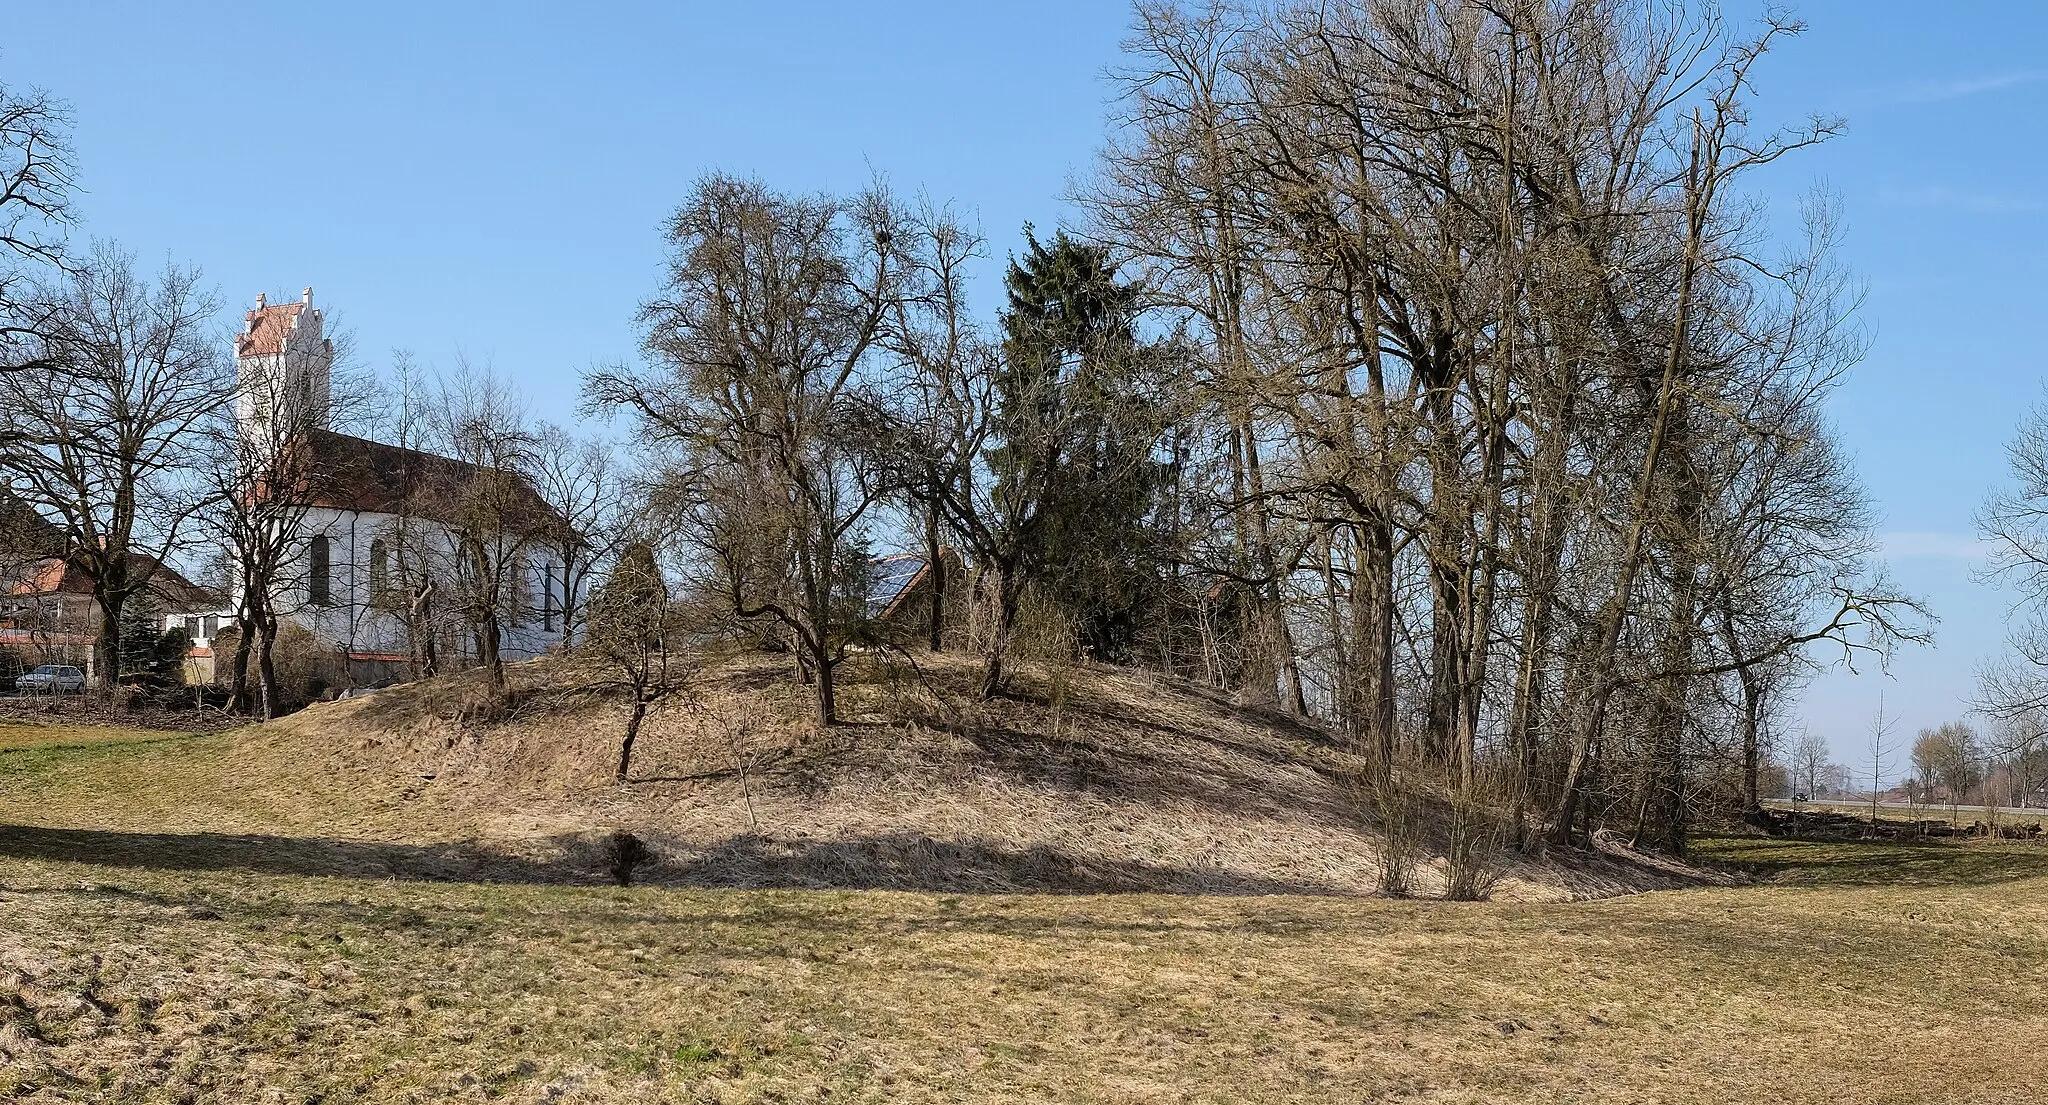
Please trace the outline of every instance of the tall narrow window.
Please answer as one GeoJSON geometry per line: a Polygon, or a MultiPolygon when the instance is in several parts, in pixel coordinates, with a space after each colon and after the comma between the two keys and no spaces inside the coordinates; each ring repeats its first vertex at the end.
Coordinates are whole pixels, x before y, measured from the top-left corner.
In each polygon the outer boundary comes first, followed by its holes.
{"type": "Polygon", "coordinates": [[[509,569],[509,601],[507,612],[509,625],[516,628],[524,626],[526,613],[531,609],[531,579],[529,566],[524,558],[512,560],[509,569]]]}
{"type": "Polygon", "coordinates": [[[389,585],[389,551],[383,539],[373,539],[370,548],[369,581],[370,600],[373,605],[381,605],[386,602],[389,585]]]}
{"type": "Polygon", "coordinates": [[[542,569],[542,580],[541,611],[544,631],[553,632],[555,628],[556,600],[554,587],[555,566],[551,563],[544,563],[542,569]]]}
{"type": "Polygon", "coordinates": [[[317,535],[311,539],[309,571],[309,599],[313,606],[332,606],[331,559],[330,539],[325,535],[317,535]]]}

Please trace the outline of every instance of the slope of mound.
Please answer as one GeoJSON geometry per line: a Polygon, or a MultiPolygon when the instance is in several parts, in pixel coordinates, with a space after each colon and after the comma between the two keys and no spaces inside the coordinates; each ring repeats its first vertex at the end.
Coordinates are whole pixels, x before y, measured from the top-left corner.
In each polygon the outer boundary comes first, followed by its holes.
{"type": "MultiPolygon", "coordinates": [[[[491,703],[474,675],[427,681],[316,708],[245,737],[251,762],[287,763],[351,783],[354,821],[377,835],[474,849],[466,864],[606,877],[618,860],[615,834],[628,833],[644,845],[632,872],[635,881],[687,885],[999,890],[1367,893],[1377,882],[1381,838],[1359,817],[1354,761],[1319,729],[1273,713],[1240,707],[1210,689],[1127,669],[1023,666],[1008,697],[983,703],[970,694],[979,669],[965,657],[919,655],[915,660],[857,657],[842,670],[842,725],[823,730],[811,720],[808,693],[790,678],[786,660],[756,654],[709,661],[649,713],[636,744],[629,783],[613,779],[627,713],[626,697],[597,670],[551,659],[513,667],[510,702],[491,703]]],[[[1673,883],[1687,877],[1622,862],[1584,861],[1565,867],[1514,865],[1500,894],[1525,898],[1584,896],[1673,883]]],[[[1421,872],[1422,893],[1442,878],[1433,863],[1421,872]]]]}
{"type": "MultiPolygon", "coordinates": [[[[47,756],[29,773],[7,845],[18,853],[96,857],[105,862],[365,876],[601,882],[626,874],[639,883],[738,887],[835,887],[994,891],[1362,894],[1378,884],[1382,838],[1360,814],[1355,763],[1323,730],[1274,713],[1239,706],[1212,689],[1122,668],[1021,665],[1007,697],[985,703],[972,696],[979,668],[961,656],[855,657],[842,669],[840,726],[819,728],[784,659],[752,653],[705,660],[646,716],[626,784],[614,779],[630,698],[599,668],[548,659],[509,668],[510,694],[490,694],[476,672],[419,682],[309,709],[273,725],[47,756]]],[[[1524,900],[1594,896],[1698,881],[1698,871],[1577,854],[1544,864],[1510,863],[1497,895],[1524,900]]],[[[1416,882],[1423,895],[1441,890],[1441,862],[1427,862],[1416,882]]]]}

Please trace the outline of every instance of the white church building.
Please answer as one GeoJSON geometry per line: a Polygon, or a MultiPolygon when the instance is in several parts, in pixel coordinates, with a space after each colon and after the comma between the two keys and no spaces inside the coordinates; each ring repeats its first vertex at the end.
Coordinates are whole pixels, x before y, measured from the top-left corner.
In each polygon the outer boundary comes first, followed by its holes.
{"type": "MultiPolygon", "coordinates": [[[[378,683],[401,677],[417,651],[408,624],[406,578],[418,578],[422,561],[459,564],[455,503],[487,470],[461,460],[339,433],[327,428],[334,350],[309,287],[299,302],[269,303],[259,294],[234,342],[239,393],[237,419],[244,435],[267,435],[279,424],[294,425],[309,458],[304,470],[318,474],[305,489],[303,538],[291,562],[281,572],[273,609],[346,657],[353,683],[378,683]],[[279,417],[284,404],[308,403],[309,417],[279,417]]],[[[516,539],[500,548],[508,582],[499,618],[502,657],[509,661],[538,656],[561,641],[564,582],[559,541],[568,530],[522,477],[513,486],[511,509],[535,524],[525,528],[554,539],[516,539]]],[[[456,664],[473,652],[469,636],[450,625],[435,637],[444,664],[456,664]]],[[[451,614],[452,588],[442,587],[440,611],[451,614]]]]}

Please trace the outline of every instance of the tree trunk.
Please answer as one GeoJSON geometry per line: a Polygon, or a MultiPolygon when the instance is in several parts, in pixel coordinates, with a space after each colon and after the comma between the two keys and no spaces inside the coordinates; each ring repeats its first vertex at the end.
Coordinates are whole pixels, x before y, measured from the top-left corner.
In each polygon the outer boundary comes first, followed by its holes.
{"type": "Polygon", "coordinates": [[[265,722],[274,720],[282,713],[282,696],[274,666],[274,647],[277,631],[277,618],[265,610],[258,620],[256,653],[258,674],[260,715],[265,722]]]}
{"type": "Polygon", "coordinates": [[[502,633],[497,616],[493,614],[482,619],[477,626],[477,640],[480,664],[485,668],[492,686],[502,688],[507,684],[501,655],[502,633]]]}
{"type": "MultiPolygon", "coordinates": [[[[1759,784],[1763,687],[1751,665],[1741,664],[1735,669],[1743,700],[1741,739],[1743,806],[1744,813],[1761,810],[1759,784]]],[[[1725,646],[1730,657],[1742,656],[1741,643],[1733,620],[1732,603],[1724,588],[1721,598],[1720,620],[1725,646]]]]}
{"type": "Polygon", "coordinates": [[[1508,725],[1508,744],[1517,767],[1517,776],[1514,785],[1513,818],[1516,841],[1519,846],[1528,845],[1527,822],[1539,761],[1537,741],[1545,687],[1542,655],[1547,645],[1550,617],[1550,598],[1547,589],[1532,587],[1524,605],[1519,665],[1508,725]]]}
{"type": "MultiPolygon", "coordinates": [[[[1243,403],[1232,398],[1230,415],[1232,426],[1227,454],[1232,499],[1241,505],[1231,512],[1240,548],[1240,571],[1260,577],[1257,585],[1247,588],[1252,607],[1246,620],[1254,642],[1241,673],[1241,689],[1251,701],[1269,704],[1278,702],[1297,715],[1306,714],[1305,694],[1278,579],[1277,563],[1273,555],[1263,480],[1254,427],[1243,403]]],[[[1242,380],[1233,382],[1234,389],[1246,386],[1242,380]]]]}
{"type": "Polygon", "coordinates": [[[944,650],[945,600],[947,581],[947,571],[940,538],[939,518],[937,504],[929,504],[926,515],[925,539],[929,577],[928,582],[931,597],[928,613],[928,646],[934,654],[944,650]]]}
{"type": "Polygon", "coordinates": [[[1465,577],[1470,571],[1461,523],[1454,520],[1462,495],[1453,488],[1458,479],[1441,453],[1454,446],[1445,439],[1447,431],[1440,430],[1431,456],[1431,514],[1426,533],[1431,603],[1428,674],[1422,751],[1431,762],[1446,763],[1452,759],[1460,722],[1463,646],[1465,577]]]}
{"type": "Polygon", "coordinates": [[[255,628],[253,619],[244,614],[237,621],[239,630],[234,658],[230,670],[228,712],[233,713],[245,713],[249,707],[248,677],[250,662],[254,648],[255,628]]]}
{"type": "Polygon", "coordinates": [[[631,758],[637,737],[647,710],[647,702],[642,692],[636,688],[633,706],[625,727],[615,781],[622,783],[627,782],[631,758]]]}
{"type": "Polygon", "coordinates": [[[99,635],[94,645],[93,654],[98,686],[102,695],[111,701],[116,698],[122,649],[121,614],[124,596],[118,595],[103,595],[99,603],[101,616],[99,635]]]}
{"type": "Polygon", "coordinates": [[[980,699],[987,700],[1002,692],[1006,654],[1010,635],[1016,619],[1020,600],[1018,574],[1013,568],[995,567],[998,597],[996,624],[992,633],[978,695],[980,699]]]}
{"type": "Polygon", "coordinates": [[[576,582],[583,572],[577,567],[574,546],[564,547],[560,586],[561,647],[565,652],[573,648],[575,631],[580,613],[576,595],[576,582]]]}
{"type": "Polygon", "coordinates": [[[1554,812],[1552,838],[1559,844],[1567,839],[1592,743],[1603,725],[1612,694],[1619,643],[1652,524],[1653,494],[1657,487],[1665,440],[1681,401],[1679,384],[1687,366],[1693,292],[1712,189],[1702,190],[1703,151],[1696,134],[1690,173],[1687,235],[1675,301],[1676,315],[1652,414],[1649,437],[1614,585],[1598,621],[1591,673],[1587,681],[1588,700],[1577,721],[1572,750],[1554,812]]]}
{"type": "Polygon", "coordinates": [[[1390,771],[1395,757],[1394,610],[1393,535],[1385,520],[1373,519],[1356,525],[1358,550],[1351,590],[1354,684],[1358,744],[1379,771],[1390,771]]]}
{"type": "Polygon", "coordinates": [[[818,647],[815,652],[813,662],[816,677],[813,684],[816,704],[816,714],[820,725],[828,727],[838,724],[836,705],[836,677],[834,657],[823,647],[818,647]]]}
{"type": "Polygon", "coordinates": [[[1677,585],[1672,614],[1665,629],[1666,639],[1660,651],[1660,662],[1667,672],[1653,687],[1650,721],[1651,748],[1648,761],[1643,767],[1635,844],[1657,847],[1676,855],[1684,853],[1686,828],[1686,780],[1684,741],[1689,682],[1682,670],[1690,664],[1692,652],[1691,641],[1692,588],[1683,583],[1677,585]]]}
{"type": "Polygon", "coordinates": [[[1530,810],[1550,795],[1535,793],[1540,776],[1552,630],[1562,573],[1564,541],[1562,535],[1569,509],[1565,494],[1567,439],[1578,410],[1579,363],[1570,357],[1562,359],[1554,385],[1545,397],[1551,407],[1538,421],[1549,428],[1536,442],[1536,455],[1531,459],[1529,554],[1521,564],[1523,595],[1519,666],[1508,726],[1508,740],[1521,770],[1515,787],[1514,816],[1518,843],[1527,849],[1533,842],[1527,829],[1530,810]]]}

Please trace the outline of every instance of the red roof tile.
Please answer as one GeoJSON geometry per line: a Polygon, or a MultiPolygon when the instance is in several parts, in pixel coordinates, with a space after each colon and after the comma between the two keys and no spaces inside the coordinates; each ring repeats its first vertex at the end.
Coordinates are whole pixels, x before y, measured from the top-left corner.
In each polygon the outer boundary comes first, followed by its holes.
{"type": "MultiPolygon", "coordinates": [[[[64,559],[52,557],[39,560],[28,566],[6,589],[7,594],[22,597],[57,594],[89,595],[93,594],[93,578],[88,572],[67,563],[64,559]]],[[[142,554],[130,553],[131,571],[147,570],[154,566],[149,586],[159,600],[176,609],[210,609],[221,605],[222,600],[207,589],[193,583],[169,566],[158,564],[151,558],[142,554]]]]}
{"type": "Polygon", "coordinates": [[[36,562],[27,568],[8,593],[19,596],[66,593],[88,595],[92,593],[92,579],[87,574],[69,566],[60,558],[48,558],[36,562]]]}
{"type": "Polygon", "coordinates": [[[305,303],[295,302],[261,307],[247,312],[245,316],[245,331],[236,337],[236,356],[243,357],[278,354],[283,351],[285,339],[305,303]]]}

